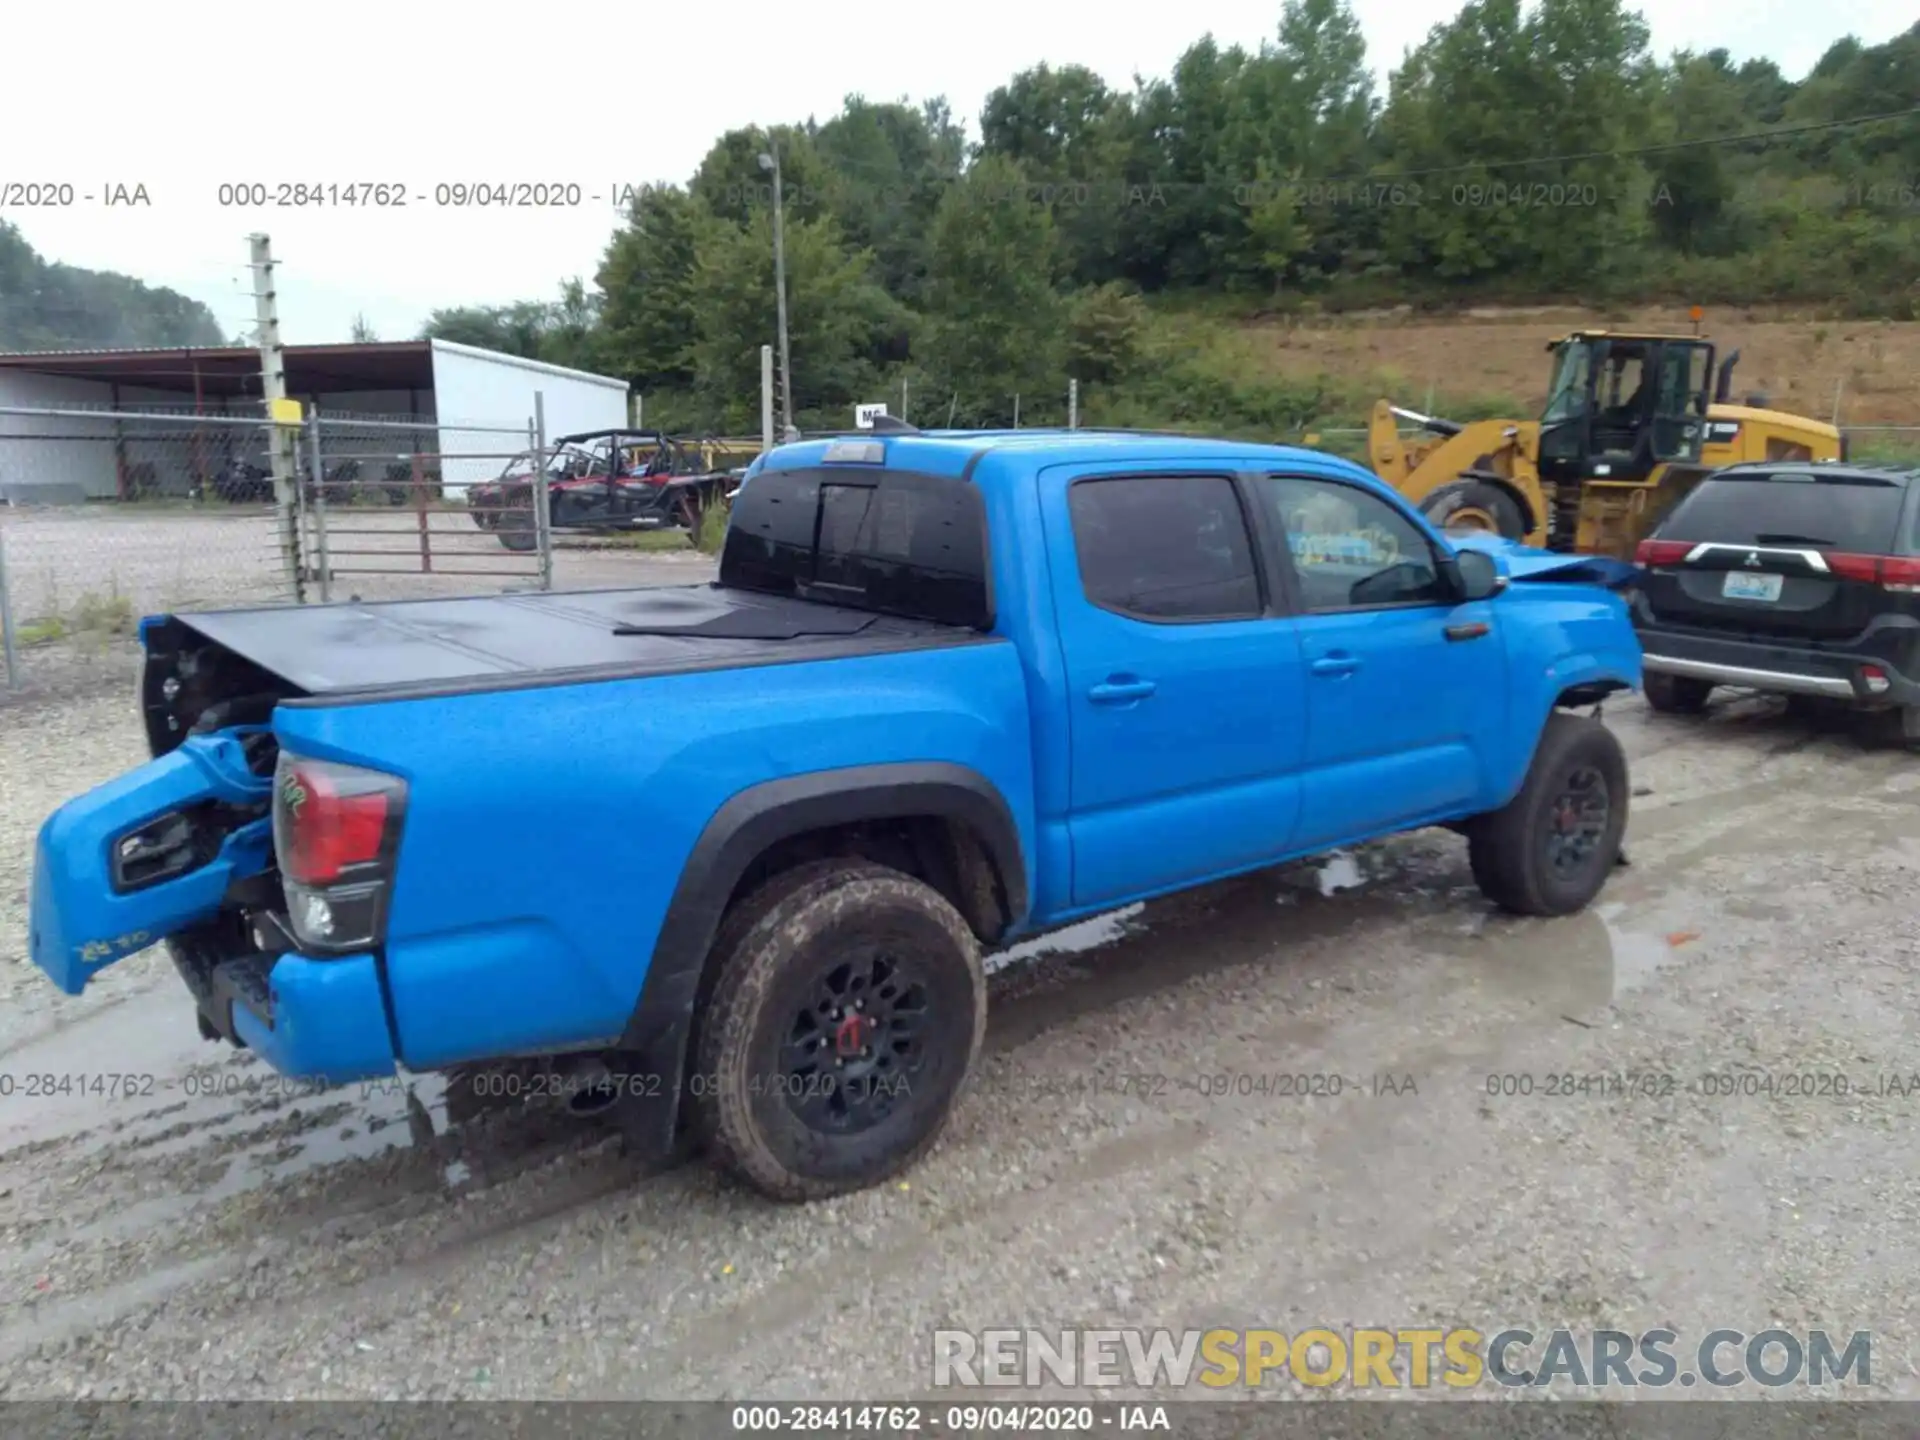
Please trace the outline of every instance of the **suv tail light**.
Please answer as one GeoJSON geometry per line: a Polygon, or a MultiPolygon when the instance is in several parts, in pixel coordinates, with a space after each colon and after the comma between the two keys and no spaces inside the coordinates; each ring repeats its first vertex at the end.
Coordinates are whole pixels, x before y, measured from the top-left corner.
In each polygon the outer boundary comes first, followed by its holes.
{"type": "Polygon", "coordinates": [[[1824,558],[1831,571],[1838,577],[1878,586],[1896,593],[1920,594],[1920,557],[1899,557],[1838,553],[1827,553],[1824,558]]]}
{"type": "Polygon", "coordinates": [[[1636,548],[1635,560],[1638,565],[1651,567],[1674,565],[1682,562],[1693,547],[1693,542],[1648,539],[1641,542],[1636,548]]]}
{"type": "Polygon", "coordinates": [[[273,821],[275,847],[288,902],[290,927],[303,949],[325,954],[362,948],[382,941],[400,829],[406,806],[407,786],[399,777],[364,768],[297,757],[282,752],[275,781],[273,821]]]}

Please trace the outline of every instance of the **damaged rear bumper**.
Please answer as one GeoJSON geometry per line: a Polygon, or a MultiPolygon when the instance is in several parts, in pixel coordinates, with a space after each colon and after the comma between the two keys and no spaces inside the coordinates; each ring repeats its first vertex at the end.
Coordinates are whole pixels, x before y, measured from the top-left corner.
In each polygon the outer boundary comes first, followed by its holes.
{"type": "Polygon", "coordinates": [[[370,953],[317,960],[294,953],[220,960],[182,936],[170,939],[167,946],[198,1008],[203,1034],[252,1050],[284,1076],[341,1084],[395,1074],[396,1060],[377,958],[370,953]]]}

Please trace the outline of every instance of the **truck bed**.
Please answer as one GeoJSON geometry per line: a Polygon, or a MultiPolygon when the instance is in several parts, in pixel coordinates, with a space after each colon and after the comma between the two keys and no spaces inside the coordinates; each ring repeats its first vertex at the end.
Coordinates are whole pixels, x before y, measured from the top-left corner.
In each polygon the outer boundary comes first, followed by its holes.
{"type": "Polygon", "coordinates": [[[812,601],[703,584],[558,594],[536,593],[448,599],[280,607],[175,615],[172,622],[238,655],[315,699],[384,698],[810,660],[981,642],[990,638],[969,630],[812,601]]]}

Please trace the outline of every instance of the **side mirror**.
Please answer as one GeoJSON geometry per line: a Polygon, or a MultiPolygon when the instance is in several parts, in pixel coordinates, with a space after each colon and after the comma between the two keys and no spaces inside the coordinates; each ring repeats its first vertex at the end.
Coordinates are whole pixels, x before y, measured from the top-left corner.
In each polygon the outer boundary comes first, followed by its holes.
{"type": "Polygon", "coordinates": [[[1491,598],[1506,588],[1507,580],[1500,572],[1493,558],[1480,550],[1462,549],[1455,554],[1454,561],[1459,581],[1459,595],[1463,603],[1491,598]]]}

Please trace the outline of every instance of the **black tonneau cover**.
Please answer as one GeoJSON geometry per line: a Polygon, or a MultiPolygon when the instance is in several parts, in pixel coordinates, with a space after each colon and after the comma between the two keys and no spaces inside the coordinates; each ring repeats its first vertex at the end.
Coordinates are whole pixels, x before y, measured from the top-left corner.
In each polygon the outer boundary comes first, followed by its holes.
{"type": "Polygon", "coordinates": [[[177,615],[174,620],[314,696],[498,688],[545,678],[600,678],[840,657],[984,639],[973,631],[809,601],[705,584],[625,590],[283,607],[177,615]]]}

